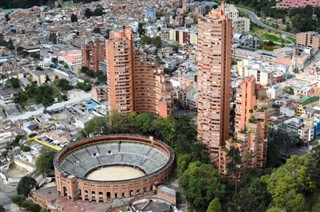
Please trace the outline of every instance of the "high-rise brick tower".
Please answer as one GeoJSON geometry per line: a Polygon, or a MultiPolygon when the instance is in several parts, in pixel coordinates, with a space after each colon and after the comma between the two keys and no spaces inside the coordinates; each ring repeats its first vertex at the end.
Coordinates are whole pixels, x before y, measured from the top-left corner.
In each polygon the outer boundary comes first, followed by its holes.
{"type": "Polygon", "coordinates": [[[220,169],[221,159],[220,154],[221,148],[225,145],[225,141],[229,139],[230,119],[230,94],[231,90],[230,85],[231,56],[232,34],[232,22],[225,14],[224,10],[225,8],[224,1],[221,2],[221,7],[212,9],[207,16],[199,19],[198,30],[198,56],[197,58],[198,64],[198,137],[199,141],[204,143],[210,149],[210,157],[213,163],[220,169]]]}

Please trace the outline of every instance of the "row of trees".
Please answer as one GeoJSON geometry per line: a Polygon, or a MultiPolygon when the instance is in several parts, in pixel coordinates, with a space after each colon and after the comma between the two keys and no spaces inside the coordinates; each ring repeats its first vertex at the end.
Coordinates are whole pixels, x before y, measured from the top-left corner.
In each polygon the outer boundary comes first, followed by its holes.
{"type": "Polygon", "coordinates": [[[32,84],[26,87],[25,91],[20,90],[17,95],[15,99],[15,102],[21,104],[21,105],[25,105],[28,100],[32,101],[36,100],[34,101],[38,104],[42,104],[45,108],[53,104],[55,100],[54,98],[56,95],[54,88],[47,84],[44,84],[40,86],[38,86],[36,82],[32,82],[32,84]]]}

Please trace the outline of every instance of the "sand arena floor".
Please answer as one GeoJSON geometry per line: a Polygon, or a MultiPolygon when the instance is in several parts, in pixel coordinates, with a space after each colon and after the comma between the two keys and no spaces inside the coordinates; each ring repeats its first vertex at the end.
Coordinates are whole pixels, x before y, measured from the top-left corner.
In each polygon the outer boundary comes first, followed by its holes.
{"type": "Polygon", "coordinates": [[[115,181],[131,179],[141,177],[145,175],[143,172],[137,169],[131,167],[125,166],[113,166],[111,167],[106,167],[99,169],[96,170],[87,175],[87,177],[85,177],[89,180],[106,181],[115,181]]]}

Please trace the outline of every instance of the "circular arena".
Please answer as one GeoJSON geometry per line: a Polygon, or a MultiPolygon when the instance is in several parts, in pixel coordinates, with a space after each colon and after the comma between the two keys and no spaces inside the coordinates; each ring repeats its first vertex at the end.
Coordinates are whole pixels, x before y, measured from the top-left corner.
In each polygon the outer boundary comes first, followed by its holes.
{"type": "Polygon", "coordinates": [[[148,138],[135,135],[109,135],[89,139],[70,145],[58,152],[54,159],[55,176],[56,180],[57,190],[59,194],[73,200],[81,199],[88,201],[103,202],[107,203],[116,199],[127,198],[131,198],[145,195],[153,192],[154,186],[165,182],[170,176],[172,172],[174,158],[174,154],[171,148],[162,142],[154,140],[152,137],[148,138]]]}

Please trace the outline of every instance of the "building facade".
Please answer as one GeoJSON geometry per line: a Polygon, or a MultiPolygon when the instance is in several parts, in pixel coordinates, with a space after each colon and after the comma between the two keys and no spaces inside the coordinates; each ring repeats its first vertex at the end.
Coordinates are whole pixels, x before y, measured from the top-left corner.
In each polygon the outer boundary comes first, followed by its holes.
{"type": "Polygon", "coordinates": [[[224,2],[222,2],[221,9],[212,9],[207,16],[199,19],[198,30],[198,58],[197,56],[198,65],[198,140],[206,145],[210,151],[210,157],[212,161],[218,168],[220,171],[221,159],[220,154],[221,148],[225,145],[225,141],[229,139],[230,119],[230,86],[231,54],[232,32],[232,22],[226,15],[224,11],[224,2]]]}
{"type": "Polygon", "coordinates": [[[94,71],[94,72],[98,72],[99,70],[99,63],[105,60],[106,56],[106,52],[105,39],[102,37],[98,37],[100,38],[87,39],[82,47],[82,66],[90,69],[94,71]]]}
{"type": "MultiPolygon", "coordinates": [[[[266,164],[268,131],[268,111],[269,101],[266,95],[266,90],[257,84],[254,76],[250,76],[245,78],[236,89],[235,121],[235,131],[233,136],[226,143],[226,149],[229,150],[233,147],[238,149],[241,157],[240,168],[264,168],[266,164]]],[[[224,153],[224,163],[222,173],[227,173],[227,162],[231,160],[224,153]]]]}
{"type": "Polygon", "coordinates": [[[320,35],[316,32],[302,32],[297,34],[296,35],[296,45],[302,47],[309,47],[313,49],[314,51],[318,51],[320,46],[320,35]]]}
{"type": "Polygon", "coordinates": [[[280,2],[276,4],[276,8],[279,9],[286,9],[300,7],[304,7],[308,5],[313,6],[318,6],[319,4],[319,0],[281,0],[280,2]]]}
{"type": "Polygon", "coordinates": [[[158,114],[163,117],[167,117],[172,115],[173,99],[173,89],[170,81],[169,80],[168,76],[164,74],[163,69],[155,65],[153,61],[148,60],[146,53],[138,50],[135,51],[134,68],[134,112],[150,112],[158,114]]]}
{"type": "Polygon", "coordinates": [[[148,58],[147,54],[134,47],[132,37],[132,31],[129,27],[122,30],[111,33],[111,38],[107,42],[106,56],[107,56],[106,64],[107,80],[107,98],[109,102],[109,108],[123,113],[132,112],[152,112],[166,118],[172,114],[173,100],[173,90],[170,82],[167,76],[163,73],[163,68],[156,65],[153,59],[148,58]]]}
{"type": "Polygon", "coordinates": [[[109,108],[117,110],[120,112],[131,112],[134,110],[133,103],[133,52],[132,35],[132,31],[130,28],[126,28],[123,30],[115,31],[111,33],[110,38],[106,42],[106,61],[107,83],[107,98],[109,102],[109,108]]]}

